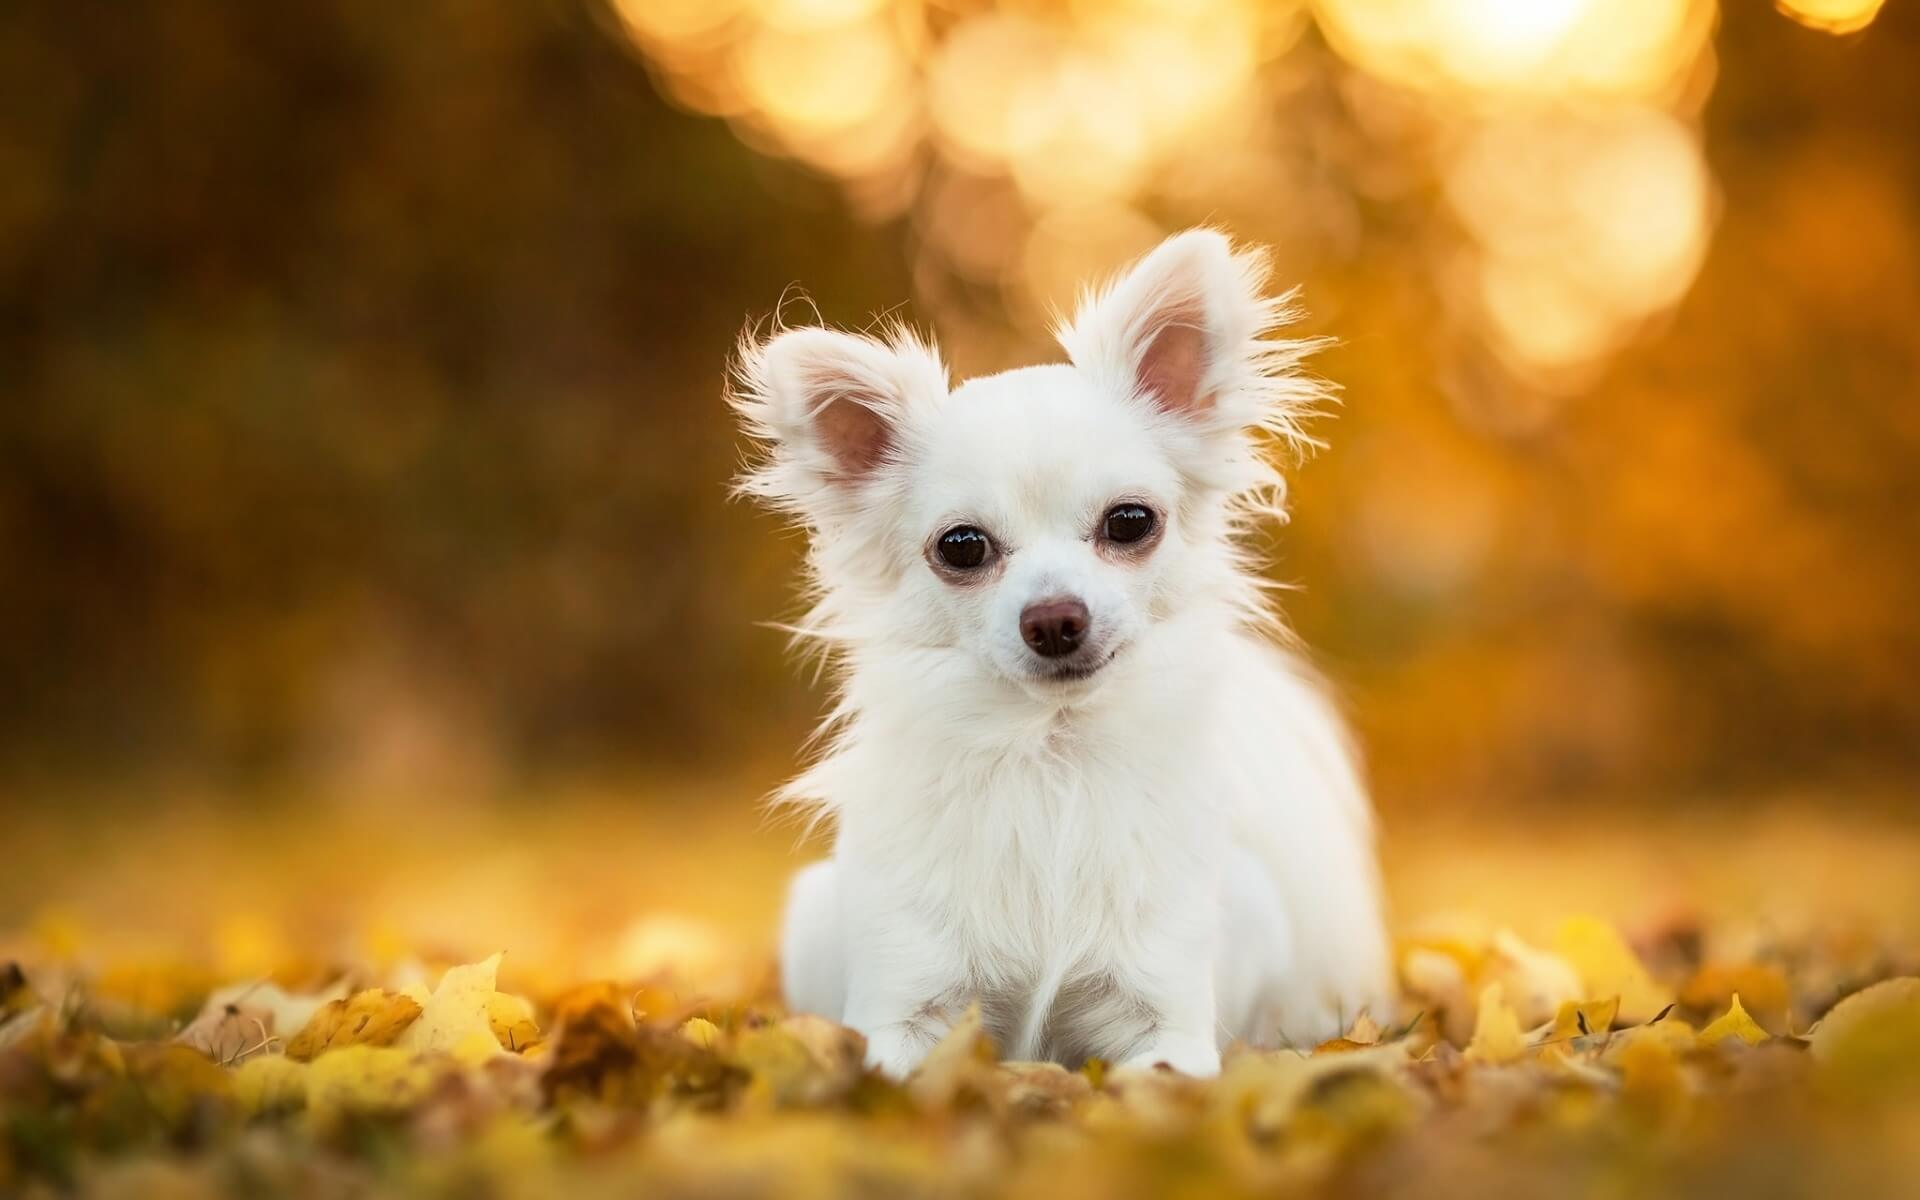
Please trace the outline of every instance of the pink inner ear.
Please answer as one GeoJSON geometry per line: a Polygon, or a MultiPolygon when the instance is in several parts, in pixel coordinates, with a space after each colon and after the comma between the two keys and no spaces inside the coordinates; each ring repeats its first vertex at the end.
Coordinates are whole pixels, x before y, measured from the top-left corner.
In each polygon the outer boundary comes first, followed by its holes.
{"type": "Polygon", "coordinates": [[[892,429],[881,415],[849,393],[841,392],[830,395],[814,417],[815,434],[842,473],[850,477],[863,476],[878,466],[892,444],[892,429]]]}
{"type": "Polygon", "coordinates": [[[1142,391],[1150,394],[1164,411],[1183,417],[1197,416],[1210,411],[1215,400],[1211,392],[1201,394],[1200,387],[1206,364],[1206,338],[1196,312],[1192,320],[1178,315],[1161,328],[1143,354],[1138,370],[1139,384],[1142,391]]]}

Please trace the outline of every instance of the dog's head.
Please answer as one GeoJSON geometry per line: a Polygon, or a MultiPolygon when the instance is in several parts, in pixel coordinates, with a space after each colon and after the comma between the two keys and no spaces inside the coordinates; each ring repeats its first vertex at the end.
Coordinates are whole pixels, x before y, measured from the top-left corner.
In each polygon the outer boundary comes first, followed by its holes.
{"type": "Polygon", "coordinates": [[[1264,294],[1264,263],[1210,230],[1173,236],[1084,303],[1059,336],[1071,361],[975,379],[953,389],[936,350],[901,330],[879,339],[816,328],[795,328],[743,346],[732,399],[749,430],[768,450],[741,487],[802,518],[813,536],[811,565],[821,594],[810,631],[852,649],[928,655],[929,674],[960,670],[1013,682],[1033,694],[1067,696],[1093,685],[1105,666],[1192,608],[1256,605],[1232,546],[1234,522],[1250,497],[1277,492],[1277,478],[1261,456],[1256,429],[1298,440],[1297,420],[1317,391],[1293,369],[1309,345],[1261,337],[1285,315],[1282,302],[1264,294]]]}

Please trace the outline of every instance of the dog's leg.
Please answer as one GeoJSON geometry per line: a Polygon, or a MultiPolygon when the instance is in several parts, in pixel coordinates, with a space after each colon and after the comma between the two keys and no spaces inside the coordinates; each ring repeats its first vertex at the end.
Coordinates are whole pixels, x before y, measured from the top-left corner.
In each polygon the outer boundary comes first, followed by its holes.
{"type": "Polygon", "coordinates": [[[809,865],[796,875],[790,887],[781,936],[781,965],[784,995],[789,1010],[798,1013],[810,1013],[836,1021],[843,1021],[847,986],[844,918],[840,899],[837,866],[831,859],[809,865]]]}
{"type": "Polygon", "coordinates": [[[875,909],[865,914],[867,921],[856,913],[849,932],[857,952],[850,961],[845,1022],[868,1038],[867,1064],[900,1079],[911,1073],[964,1012],[969,991],[964,963],[950,945],[923,921],[906,917],[897,909],[875,909]]]}
{"type": "Polygon", "coordinates": [[[1154,1018],[1146,1033],[1124,1052],[1123,1067],[1150,1068],[1163,1063],[1188,1075],[1210,1078],[1220,1071],[1218,1014],[1214,965],[1219,939],[1217,892],[1207,898],[1215,903],[1184,904],[1143,938],[1134,969],[1121,974],[1121,983],[1154,1018]]]}
{"type": "Polygon", "coordinates": [[[1271,1047],[1284,1041],[1279,995],[1298,964],[1292,928],[1282,899],[1261,862],[1249,852],[1236,845],[1230,852],[1222,879],[1221,941],[1214,966],[1221,1043],[1237,1039],[1254,1046],[1271,1047]]]}

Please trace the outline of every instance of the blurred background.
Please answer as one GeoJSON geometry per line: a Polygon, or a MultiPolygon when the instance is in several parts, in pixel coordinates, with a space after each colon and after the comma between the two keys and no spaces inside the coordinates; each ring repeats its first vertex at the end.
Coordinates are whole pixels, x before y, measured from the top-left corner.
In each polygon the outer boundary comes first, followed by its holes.
{"type": "MultiPolygon", "coordinates": [[[[376,831],[426,821],[423,847],[451,828],[593,827],[609,804],[682,847],[694,820],[744,828],[825,703],[766,622],[793,615],[797,538],[725,494],[743,449],[719,397],[733,339],[777,307],[854,327],[893,313],[935,333],[963,375],[1049,357],[1048,314],[1169,231],[1205,221],[1269,246],[1331,349],[1315,360],[1345,401],[1317,430],[1329,447],[1294,472],[1295,520],[1270,542],[1288,613],[1341,690],[1363,736],[1389,825],[1444,811],[1532,822],[1639,807],[1708,820],[1764,802],[1815,822],[1910,811],[1920,733],[1920,10],[1904,0],[1455,0],[452,0],[132,3],[99,11],[17,0],[0,9],[0,802],[26,865],[0,903],[14,917],[58,896],[49,865],[81,860],[120,874],[123,908],[151,901],[129,872],[190,845],[288,849],[301,840],[239,824],[254,809],[314,803],[376,831]]],[[[695,857],[656,854],[642,873],[662,887],[706,873],[695,857]]]]}

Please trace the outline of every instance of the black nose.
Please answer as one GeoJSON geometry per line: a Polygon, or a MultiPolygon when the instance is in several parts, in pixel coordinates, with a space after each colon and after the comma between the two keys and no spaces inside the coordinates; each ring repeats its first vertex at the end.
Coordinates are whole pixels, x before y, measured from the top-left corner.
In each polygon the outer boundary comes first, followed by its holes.
{"type": "Polygon", "coordinates": [[[1045,657],[1059,657],[1071,653],[1081,644],[1090,623],[1090,614],[1084,603],[1075,598],[1056,598],[1029,605],[1022,611],[1020,624],[1023,639],[1032,650],[1045,657]]]}

